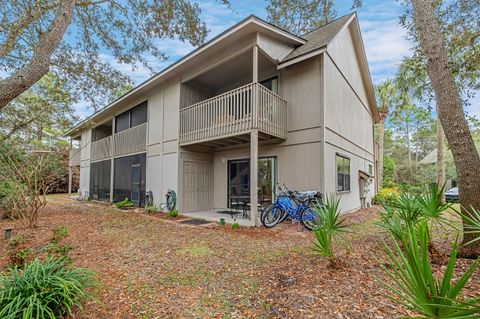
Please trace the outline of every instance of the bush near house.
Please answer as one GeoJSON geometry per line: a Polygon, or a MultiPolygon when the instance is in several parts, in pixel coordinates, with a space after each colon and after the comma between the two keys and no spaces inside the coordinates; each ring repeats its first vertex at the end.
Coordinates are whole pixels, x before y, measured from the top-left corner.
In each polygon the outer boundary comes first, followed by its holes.
{"type": "Polygon", "coordinates": [[[120,209],[126,209],[130,207],[133,207],[133,202],[127,198],[123,199],[125,200],[115,203],[115,206],[120,209]]]}
{"type": "Polygon", "coordinates": [[[178,217],[179,213],[177,209],[176,209],[169,211],[168,214],[170,217],[174,218],[178,217]]]}

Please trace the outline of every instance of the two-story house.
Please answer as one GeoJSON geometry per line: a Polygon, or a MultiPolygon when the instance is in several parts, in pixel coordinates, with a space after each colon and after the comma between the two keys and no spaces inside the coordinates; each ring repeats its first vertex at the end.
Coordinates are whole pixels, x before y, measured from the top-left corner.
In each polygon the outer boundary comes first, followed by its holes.
{"type": "MultiPolygon", "coordinates": [[[[373,88],[356,13],[342,17],[302,36],[297,36],[252,15],[222,33],[75,126],[65,135],[78,140],[81,148],[72,151],[70,164],[80,166],[80,192],[98,200],[119,201],[127,197],[139,206],[144,205],[145,191],[152,191],[155,204],[163,202],[168,188],[177,192],[179,212],[211,212],[229,207],[240,200],[266,205],[274,199],[274,187],[278,182],[296,190],[315,190],[340,196],[342,211],[352,211],[369,202],[374,192],[375,153],[374,124],[378,118],[373,88]]],[[[251,205],[251,224],[258,219],[258,205],[251,205]]]]}

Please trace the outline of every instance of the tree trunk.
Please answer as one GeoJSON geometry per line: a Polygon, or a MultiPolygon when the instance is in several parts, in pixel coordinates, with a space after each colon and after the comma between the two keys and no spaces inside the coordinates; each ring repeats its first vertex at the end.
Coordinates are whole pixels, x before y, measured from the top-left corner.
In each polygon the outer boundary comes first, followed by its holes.
{"type": "MultiPolygon", "coordinates": [[[[480,157],[477,151],[466,121],[458,89],[448,62],[446,47],[444,43],[441,28],[435,15],[432,0],[412,0],[414,12],[414,21],[417,34],[427,62],[427,72],[435,94],[439,118],[454,159],[457,172],[460,202],[465,209],[473,208],[480,209],[480,157]]],[[[480,255],[480,240],[476,243],[463,248],[460,256],[474,258],[480,255]]],[[[474,234],[465,234],[466,223],[464,221],[464,233],[463,242],[465,243],[478,236],[474,234]]]]}
{"type": "MultiPolygon", "coordinates": [[[[437,184],[440,188],[444,186],[446,181],[445,172],[445,165],[444,146],[444,142],[445,138],[442,126],[441,125],[440,120],[437,115],[437,184]]],[[[445,202],[445,194],[443,191],[442,196],[442,201],[445,202]]]]}
{"type": "Polygon", "coordinates": [[[71,21],[76,0],[65,0],[60,2],[55,18],[52,22],[47,31],[39,36],[38,44],[33,53],[31,60],[22,68],[7,78],[0,81],[0,109],[29,88],[44,76],[49,70],[51,61],[50,60],[52,55],[58,47],[63,37],[65,32],[71,21]]]}
{"type": "Polygon", "coordinates": [[[383,170],[384,144],[385,124],[385,118],[381,117],[379,124],[379,141],[378,162],[378,189],[381,189],[383,186],[383,170]]]}

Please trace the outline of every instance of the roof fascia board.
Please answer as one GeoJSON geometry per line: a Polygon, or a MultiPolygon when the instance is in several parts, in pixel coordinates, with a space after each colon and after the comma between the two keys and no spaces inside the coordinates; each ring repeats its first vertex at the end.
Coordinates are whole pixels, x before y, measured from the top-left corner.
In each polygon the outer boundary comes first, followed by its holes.
{"type": "Polygon", "coordinates": [[[251,15],[242,21],[221,33],[208,42],[188,54],[161,71],[156,75],[145,81],[138,86],[103,108],[97,112],[91,115],[81,122],[63,134],[63,136],[69,136],[74,132],[79,129],[90,120],[99,115],[107,111],[114,106],[127,99],[135,93],[151,84],[193,58],[244,27],[250,23],[252,23],[297,42],[297,43],[302,44],[306,43],[306,40],[296,36],[270,24],[253,15],[251,15]]]}
{"type": "Polygon", "coordinates": [[[277,70],[279,70],[281,69],[300,62],[310,58],[318,55],[321,54],[326,51],[326,47],[322,47],[322,48],[317,49],[308,53],[304,54],[292,59],[282,63],[277,66],[277,70]]]}
{"type": "Polygon", "coordinates": [[[370,103],[372,103],[373,108],[372,111],[374,118],[375,123],[379,123],[380,117],[377,106],[376,101],[374,87],[369,67],[363,40],[360,30],[359,20],[355,18],[355,24],[356,32],[361,48],[360,52],[362,60],[363,67],[365,70],[367,76],[368,94],[371,100],[370,103]]]}
{"type": "Polygon", "coordinates": [[[277,33],[298,43],[299,44],[304,44],[308,41],[307,40],[292,34],[284,30],[274,26],[254,16],[252,16],[252,22],[275,33],[277,33]]]}
{"type": "MultiPolygon", "coordinates": [[[[335,41],[340,34],[345,30],[356,17],[356,12],[354,12],[351,16],[345,23],[342,27],[333,37],[328,43],[327,46],[335,41]]],[[[358,22],[358,19],[357,20],[358,22]]]]}

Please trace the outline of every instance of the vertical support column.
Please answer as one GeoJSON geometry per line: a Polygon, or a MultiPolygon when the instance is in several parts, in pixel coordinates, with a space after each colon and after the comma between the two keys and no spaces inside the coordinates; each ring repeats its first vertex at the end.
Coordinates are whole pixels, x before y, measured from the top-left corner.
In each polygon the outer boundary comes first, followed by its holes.
{"type": "Polygon", "coordinates": [[[250,217],[256,227],[258,223],[258,205],[257,207],[258,201],[258,131],[254,129],[251,133],[250,152],[250,217]]]}
{"type": "Polygon", "coordinates": [[[68,189],[68,194],[71,195],[72,191],[72,168],[71,164],[72,158],[71,159],[73,146],[72,138],[70,138],[70,142],[69,159],[69,172],[68,189]]]}
{"type": "Polygon", "coordinates": [[[252,66],[253,64],[252,77],[252,82],[258,82],[258,47],[259,46],[255,45],[253,47],[253,61],[252,66]]]}
{"type": "Polygon", "coordinates": [[[253,67],[252,72],[252,80],[253,84],[252,89],[252,112],[251,116],[252,120],[252,128],[254,129],[258,129],[258,124],[257,120],[258,116],[258,81],[258,46],[254,44],[253,49],[253,56],[252,63],[253,67]]]}
{"type": "Polygon", "coordinates": [[[115,135],[115,115],[112,120],[112,134],[110,150],[111,162],[111,166],[110,175],[111,173],[110,180],[110,202],[113,202],[114,196],[114,163],[115,135]]]}
{"type": "Polygon", "coordinates": [[[68,190],[68,194],[71,195],[72,193],[72,180],[73,176],[72,167],[73,166],[69,165],[69,173],[68,190]]]}

